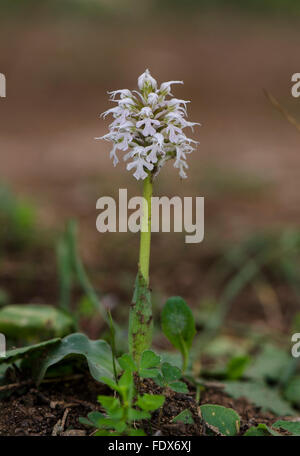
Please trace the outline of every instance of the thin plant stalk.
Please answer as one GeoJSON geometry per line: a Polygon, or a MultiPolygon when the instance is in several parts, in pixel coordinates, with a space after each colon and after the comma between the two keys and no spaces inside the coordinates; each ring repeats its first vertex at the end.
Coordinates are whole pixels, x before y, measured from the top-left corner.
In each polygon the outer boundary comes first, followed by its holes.
{"type": "Polygon", "coordinates": [[[182,364],[182,374],[184,374],[187,368],[189,355],[189,352],[187,347],[181,335],[181,346],[182,364]]]}
{"type": "Polygon", "coordinates": [[[152,317],[152,310],[151,297],[149,287],[149,269],[150,257],[151,235],[151,209],[152,183],[151,174],[144,181],[143,195],[144,199],[143,204],[143,213],[141,223],[139,262],[138,273],[135,285],[135,289],[132,304],[130,309],[128,343],[129,341],[129,350],[138,366],[143,351],[150,348],[152,341],[153,322],[152,317]]]}
{"type": "Polygon", "coordinates": [[[148,287],[149,283],[149,270],[150,258],[151,236],[151,204],[152,192],[153,184],[152,186],[151,174],[144,181],[143,192],[144,204],[143,209],[143,213],[141,225],[140,245],[139,260],[139,265],[140,271],[145,280],[148,287]]]}

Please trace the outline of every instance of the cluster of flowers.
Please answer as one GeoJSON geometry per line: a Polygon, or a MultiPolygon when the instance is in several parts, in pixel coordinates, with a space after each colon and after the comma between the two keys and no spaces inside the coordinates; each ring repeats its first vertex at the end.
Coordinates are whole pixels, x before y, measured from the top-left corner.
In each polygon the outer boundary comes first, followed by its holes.
{"type": "Polygon", "coordinates": [[[138,86],[140,91],[131,91],[126,89],[109,92],[112,101],[118,104],[102,114],[105,118],[109,113],[113,115],[114,120],[109,127],[109,133],[98,139],[103,139],[113,142],[113,147],[110,154],[115,167],[119,161],[116,151],[128,152],[122,157],[127,162],[127,170],[135,170],[133,175],[137,180],[146,178],[150,172],[155,176],[160,170],[164,163],[170,159],[175,158],[174,167],[179,169],[179,173],[182,178],[187,178],[185,171],[188,167],[186,160],[187,155],[194,150],[193,144],[198,143],[184,135],[183,128],[192,127],[197,123],[186,121],[186,105],[188,101],[172,98],[171,85],[182,83],[182,81],[171,81],[162,83],[158,89],[157,82],[147,69],[138,79],[138,86]]]}

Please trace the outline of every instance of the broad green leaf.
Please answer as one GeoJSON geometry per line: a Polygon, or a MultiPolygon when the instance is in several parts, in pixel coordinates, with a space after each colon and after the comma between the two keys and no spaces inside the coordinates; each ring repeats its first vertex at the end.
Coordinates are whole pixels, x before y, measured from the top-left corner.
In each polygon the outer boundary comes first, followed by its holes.
{"type": "Polygon", "coordinates": [[[168,385],[173,391],[184,394],[188,393],[189,391],[186,384],[184,382],[178,381],[177,382],[173,382],[168,385]]]}
{"type": "Polygon", "coordinates": [[[262,408],[263,412],[265,410],[271,411],[277,415],[294,415],[295,411],[290,407],[289,403],[282,398],[278,390],[267,386],[262,382],[248,382],[232,381],[230,382],[223,382],[225,385],[225,392],[234,398],[244,397],[257,406],[262,408]]]}
{"type": "Polygon", "coordinates": [[[118,431],[119,432],[123,432],[126,426],[126,425],[123,420],[122,422],[121,416],[116,419],[110,418],[112,417],[107,417],[101,413],[97,411],[95,411],[88,414],[88,418],[81,417],[79,418],[79,422],[85,425],[92,426],[101,429],[114,429],[118,431]]]}
{"type": "Polygon", "coordinates": [[[161,407],[165,401],[165,397],[161,395],[157,395],[145,394],[142,396],[138,396],[138,399],[136,403],[137,406],[146,411],[153,411],[161,407]]]}
{"type": "Polygon", "coordinates": [[[210,425],[218,430],[222,435],[229,436],[233,436],[239,433],[240,425],[240,417],[233,409],[224,407],[219,405],[215,405],[205,404],[200,407],[202,418],[210,425]]]}
{"type": "Polygon", "coordinates": [[[161,367],[161,370],[165,380],[168,383],[178,380],[181,376],[182,374],[180,369],[179,368],[168,363],[163,363],[161,367]]]}
{"type": "Polygon", "coordinates": [[[54,307],[46,305],[25,304],[23,305],[11,305],[5,306],[0,309],[0,332],[4,334],[8,337],[20,339],[24,338],[26,339],[41,338],[45,339],[51,337],[62,337],[74,330],[74,322],[73,318],[63,311],[54,307]]]}
{"type": "Polygon", "coordinates": [[[55,346],[59,345],[61,341],[60,337],[36,344],[27,346],[20,348],[7,351],[5,358],[0,358],[0,364],[4,363],[9,364],[13,363],[20,359],[30,358],[28,357],[34,356],[35,358],[39,356],[44,355],[55,346]]]}
{"type": "Polygon", "coordinates": [[[261,423],[257,425],[259,426],[249,428],[243,435],[246,436],[279,436],[280,434],[273,430],[265,424],[263,423],[261,423]]]}
{"type": "Polygon", "coordinates": [[[101,382],[105,384],[110,388],[116,391],[119,391],[119,388],[117,384],[111,377],[101,376],[99,380],[101,382]]]}
{"type": "Polygon", "coordinates": [[[242,377],[244,372],[250,361],[250,357],[246,355],[241,355],[243,356],[237,356],[229,360],[229,361],[226,368],[226,377],[231,380],[237,380],[242,377]]]}
{"type": "Polygon", "coordinates": [[[128,413],[128,417],[130,421],[135,421],[143,419],[147,419],[151,418],[151,416],[147,411],[139,410],[132,408],[130,408],[128,413]]]}
{"type": "Polygon", "coordinates": [[[105,418],[100,418],[96,421],[98,421],[98,426],[96,427],[107,429],[113,429],[117,431],[118,432],[123,432],[126,428],[126,423],[120,419],[113,419],[109,417],[103,417],[105,418]]]}
{"type": "Polygon", "coordinates": [[[291,421],[278,420],[271,426],[278,429],[281,429],[279,428],[286,430],[294,435],[300,436],[300,423],[299,421],[295,422],[291,421]]]}
{"type": "Polygon", "coordinates": [[[275,381],[279,380],[283,373],[288,367],[290,362],[290,355],[286,352],[272,345],[267,345],[259,355],[255,359],[246,371],[245,376],[255,380],[267,379],[268,380],[275,381]]]}
{"type": "Polygon", "coordinates": [[[80,423],[86,426],[96,427],[98,426],[96,426],[88,419],[84,417],[79,417],[78,419],[79,423],[80,423]]]}
{"type": "Polygon", "coordinates": [[[143,378],[156,378],[159,374],[159,369],[155,368],[150,368],[152,369],[140,369],[139,374],[140,377],[143,378]]]}
{"type": "Polygon", "coordinates": [[[185,424],[193,424],[194,422],[193,416],[190,410],[186,409],[181,412],[175,417],[173,418],[172,422],[174,423],[178,422],[182,422],[185,424]]]}
{"type": "Polygon", "coordinates": [[[79,422],[85,425],[96,427],[98,427],[98,424],[100,419],[104,418],[104,415],[101,413],[97,411],[93,411],[88,414],[88,418],[80,417],[79,418],[79,422]]]}
{"type": "Polygon", "coordinates": [[[209,342],[207,344],[203,349],[203,353],[208,356],[212,358],[218,358],[225,357],[223,358],[236,357],[245,355],[251,346],[251,342],[248,340],[237,340],[231,336],[221,334],[215,337],[209,342]]]}
{"type": "Polygon", "coordinates": [[[118,383],[119,388],[123,388],[124,390],[128,390],[133,384],[133,375],[131,371],[130,370],[126,370],[122,375],[118,383]]]}
{"type": "Polygon", "coordinates": [[[155,382],[158,386],[163,387],[167,386],[167,385],[163,376],[159,373],[154,379],[155,382]]]}
{"type": "Polygon", "coordinates": [[[196,332],[194,318],[191,310],[186,303],[181,297],[172,297],[167,300],[162,312],[162,329],[165,335],[176,348],[183,351],[184,344],[189,351],[196,332]]]}
{"type": "Polygon", "coordinates": [[[107,415],[110,419],[119,420],[123,419],[123,409],[120,403],[119,399],[112,396],[98,396],[98,401],[106,411],[107,415]]]}
{"type": "Polygon", "coordinates": [[[291,379],[284,390],[284,397],[289,401],[295,404],[299,405],[300,403],[300,376],[296,376],[292,378],[291,379]]]}
{"type": "Polygon", "coordinates": [[[175,352],[160,352],[161,360],[161,362],[167,362],[170,364],[179,368],[181,368],[182,362],[182,358],[180,354],[175,352]]]}
{"type": "Polygon", "coordinates": [[[151,294],[143,276],[139,271],[136,278],[135,287],[129,318],[129,350],[138,364],[139,363],[142,353],[150,347],[152,342],[153,322],[152,313],[151,294]]]}
{"type": "Polygon", "coordinates": [[[120,407],[120,403],[119,399],[114,397],[115,396],[109,396],[99,395],[98,398],[97,397],[99,403],[107,410],[114,410],[119,407],[120,407]]]}
{"type": "Polygon", "coordinates": [[[136,372],[138,369],[131,355],[127,353],[126,353],[117,359],[120,365],[123,370],[129,370],[132,372],[136,372]]]}
{"type": "Polygon", "coordinates": [[[91,374],[95,380],[100,381],[100,378],[104,376],[113,379],[114,377],[112,361],[112,354],[108,343],[102,340],[91,341],[86,335],[79,333],[74,333],[62,339],[59,345],[54,347],[43,360],[40,367],[38,378],[38,382],[40,382],[44,376],[48,368],[58,363],[68,357],[80,356],[86,359],[91,374]]]}
{"type": "Polygon", "coordinates": [[[145,369],[157,367],[160,363],[161,359],[160,358],[157,354],[150,350],[145,350],[142,354],[140,363],[140,367],[141,369],[145,369]]]}

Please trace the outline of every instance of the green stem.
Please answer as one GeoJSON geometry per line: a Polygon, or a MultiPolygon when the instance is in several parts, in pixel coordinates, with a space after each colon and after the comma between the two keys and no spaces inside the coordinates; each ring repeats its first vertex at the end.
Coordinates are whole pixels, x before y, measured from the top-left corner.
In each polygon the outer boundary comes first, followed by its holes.
{"type": "Polygon", "coordinates": [[[144,201],[142,222],[141,223],[140,247],[139,258],[139,265],[140,271],[146,282],[147,286],[149,285],[149,268],[150,256],[151,234],[151,207],[152,187],[151,174],[144,180],[143,195],[144,201]]]}
{"type": "Polygon", "coordinates": [[[150,348],[152,340],[153,323],[152,316],[152,311],[151,296],[149,286],[149,270],[150,254],[151,232],[151,208],[152,186],[151,176],[148,176],[144,181],[143,198],[144,196],[143,211],[141,223],[139,262],[138,272],[135,284],[135,288],[132,303],[130,307],[128,340],[129,344],[129,350],[138,366],[143,351],[150,348]]]}
{"type": "Polygon", "coordinates": [[[182,336],[180,336],[181,340],[181,346],[182,364],[182,374],[184,374],[186,370],[188,364],[188,360],[189,354],[186,344],[183,339],[182,336]]]}

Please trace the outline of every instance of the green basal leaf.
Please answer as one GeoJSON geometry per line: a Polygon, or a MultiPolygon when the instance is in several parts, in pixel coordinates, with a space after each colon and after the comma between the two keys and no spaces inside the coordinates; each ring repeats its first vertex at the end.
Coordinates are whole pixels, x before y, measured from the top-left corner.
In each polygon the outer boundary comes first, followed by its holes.
{"type": "Polygon", "coordinates": [[[227,436],[233,436],[239,433],[240,425],[240,418],[238,414],[232,409],[217,405],[204,404],[200,407],[202,418],[210,425],[218,430],[222,435],[227,436]]]}
{"type": "Polygon", "coordinates": [[[196,332],[194,318],[191,310],[186,303],[181,297],[172,297],[167,300],[162,312],[162,329],[165,335],[174,346],[182,352],[188,351],[190,348],[196,332]]]}
{"type": "Polygon", "coordinates": [[[140,377],[143,378],[156,378],[159,374],[159,370],[157,369],[141,369],[140,372],[140,377]]]}
{"type": "Polygon", "coordinates": [[[182,364],[182,359],[180,354],[175,352],[160,352],[161,360],[161,362],[167,362],[170,364],[179,368],[181,368],[182,364]]]}
{"type": "Polygon", "coordinates": [[[153,411],[159,408],[164,404],[165,398],[164,396],[160,395],[155,395],[145,394],[142,396],[138,396],[138,401],[137,399],[136,405],[145,411],[153,411]]]}
{"type": "Polygon", "coordinates": [[[119,391],[119,388],[117,383],[109,377],[101,376],[99,380],[101,382],[105,384],[110,388],[113,390],[118,391],[119,391]]]}
{"type": "Polygon", "coordinates": [[[280,436],[280,434],[273,430],[265,424],[263,423],[262,423],[258,425],[259,426],[249,428],[243,435],[246,436],[280,436]]]}
{"type": "Polygon", "coordinates": [[[4,358],[0,358],[0,364],[4,363],[7,364],[15,363],[18,359],[27,359],[33,356],[36,358],[42,355],[44,355],[55,346],[59,345],[61,341],[61,338],[51,339],[51,340],[32,345],[16,349],[6,351],[6,355],[4,358]]]}
{"type": "Polygon", "coordinates": [[[93,427],[98,427],[96,426],[88,419],[84,417],[79,417],[79,423],[84,424],[82,425],[93,427]]]}
{"type": "Polygon", "coordinates": [[[151,416],[147,411],[143,411],[131,408],[130,407],[128,414],[128,418],[130,421],[134,421],[151,418],[151,416]]]}
{"type": "Polygon", "coordinates": [[[118,383],[119,389],[127,390],[131,388],[132,385],[133,387],[133,376],[131,371],[130,370],[126,370],[121,377],[118,383]]]}
{"type": "Polygon", "coordinates": [[[163,376],[159,373],[154,379],[155,382],[158,386],[163,387],[167,386],[166,382],[163,376]]]}
{"type": "Polygon", "coordinates": [[[244,397],[257,406],[261,407],[263,411],[266,410],[270,411],[278,415],[284,416],[285,415],[294,415],[295,411],[291,407],[288,402],[281,397],[280,393],[277,389],[266,386],[263,382],[249,382],[234,381],[230,382],[223,382],[225,385],[225,392],[234,398],[244,397]]]}
{"type": "Polygon", "coordinates": [[[101,413],[97,411],[93,411],[88,414],[88,418],[80,417],[79,418],[79,422],[82,424],[94,427],[98,427],[99,421],[100,419],[104,418],[104,415],[101,413]]]}
{"type": "Polygon", "coordinates": [[[48,305],[25,304],[23,305],[11,305],[5,306],[0,309],[0,332],[13,339],[31,339],[40,338],[44,339],[54,337],[62,337],[74,330],[74,321],[72,317],[63,311],[48,305]]]}
{"type": "Polygon", "coordinates": [[[157,367],[160,363],[161,359],[160,358],[157,354],[150,350],[145,350],[142,354],[140,363],[140,367],[141,369],[145,369],[157,367]]]}
{"type": "Polygon", "coordinates": [[[240,355],[242,356],[237,356],[230,359],[226,367],[226,378],[230,380],[237,380],[241,378],[242,377],[245,370],[249,364],[251,359],[248,355],[240,355]]]}
{"type": "Polygon", "coordinates": [[[286,371],[290,363],[290,355],[285,351],[275,346],[271,345],[266,345],[262,352],[257,356],[253,362],[245,372],[246,377],[248,377],[254,380],[259,380],[264,379],[273,381],[277,381],[281,378],[282,374],[286,371]]]}
{"type": "Polygon", "coordinates": [[[132,372],[136,372],[138,369],[136,364],[133,359],[133,358],[130,354],[126,353],[117,359],[120,365],[123,370],[129,370],[132,372]]]}
{"type": "Polygon", "coordinates": [[[108,396],[100,395],[98,397],[98,401],[103,407],[105,409],[108,411],[113,411],[120,407],[120,403],[119,399],[112,396],[108,396]]]}
{"type": "Polygon", "coordinates": [[[300,424],[299,420],[298,422],[279,420],[272,425],[272,427],[279,429],[281,428],[282,429],[286,430],[294,435],[299,436],[300,436],[300,424]]]}
{"type": "Polygon", "coordinates": [[[86,335],[79,333],[74,333],[61,340],[59,344],[51,349],[47,355],[42,361],[40,367],[37,381],[40,382],[43,378],[48,368],[69,357],[82,357],[86,359],[91,374],[95,380],[100,381],[101,377],[114,378],[111,350],[107,342],[101,340],[91,341],[86,335]]]}
{"type": "Polygon", "coordinates": [[[178,380],[181,376],[182,374],[180,369],[179,368],[168,363],[163,363],[161,367],[161,370],[165,380],[168,383],[178,380]]]}
{"type": "Polygon", "coordinates": [[[293,376],[286,386],[284,390],[284,397],[289,401],[299,406],[300,402],[300,376],[293,376]]]}
{"type": "Polygon", "coordinates": [[[113,419],[109,417],[105,418],[99,418],[98,421],[98,426],[96,427],[107,429],[113,429],[117,431],[122,433],[126,428],[126,423],[122,421],[119,419],[113,419]]]}
{"type": "Polygon", "coordinates": [[[132,303],[130,310],[129,323],[129,350],[136,362],[139,364],[142,353],[149,348],[152,342],[153,322],[152,315],[151,294],[144,278],[139,270],[137,275],[132,303]]]}
{"type": "Polygon", "coordinates": [[[168,385],[172,390],[176,392],[185,394],[189,392],[189,391],[186,384],[184,382],[178,381],[177,382],[173,382],[168,385]]]}
{"type": "Polygon", "coordinates": [[[159,369],[153,368],[151,369],[140,369],[139,374],[140,377],[143,378],[152,378],[152,379],[156,378],[159,374],[159,369]]]}
{"type": "Polygon", "coordinates": [[[174,418],[173,419],[171,422],[174,423],[178,422],[182,422],[185,424],[194,424],[194,421],[193,416],[191,411],[187,409],[185,409],[174,418]]]}
{"type": "Polygon", "coordinates": [[[142,353],[139,370],[139,376],[142,378],[155,378],[158,376],[159,372],[157,366],[159,366],[161,360],[159,356],[152,351],[151,350],[147,350],[142,353]]]}

